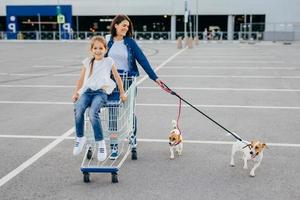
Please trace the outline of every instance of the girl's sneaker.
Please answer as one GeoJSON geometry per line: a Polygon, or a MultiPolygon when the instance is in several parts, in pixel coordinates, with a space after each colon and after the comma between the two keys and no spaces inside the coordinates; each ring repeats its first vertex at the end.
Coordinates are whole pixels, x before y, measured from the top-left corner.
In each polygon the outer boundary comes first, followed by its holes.
{"type": "Polygon", "coordinates": [[[82,150],[86,142],[86,137],[76,137],[75,145],[74,146],[73,151],[73,155],[77,155],[80,154],[80,153],[82,150]]]}
{"type": "Polygon", "coordinates": [[[97,157],[99,161],[104,161],[106,159],[107,155],[106,147],[105,142],[105,140],[101,140],[100,142],[99,140],[98,148],[98,152],[97,157]]]}
{"type": "Polygon", "coordinates": [[[111,150],[110,160],[116,160],[117,159],[119,155],[118,150],[118,144],[114,144],[116,145],[112,145],[111,150]]]}

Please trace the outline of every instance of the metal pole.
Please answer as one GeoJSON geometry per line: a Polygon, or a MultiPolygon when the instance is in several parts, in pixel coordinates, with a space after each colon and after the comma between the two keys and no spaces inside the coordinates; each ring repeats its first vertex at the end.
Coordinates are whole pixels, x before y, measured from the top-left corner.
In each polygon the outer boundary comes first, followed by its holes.
{"type": "Polygon", "coordinates": [[[243,25],[244,29],[244,32],[243,39],[248,39],[246,38],[247,28],[247,16],[245,13],[244,18],[244,27],[243,25]]]}
{"type": "Polygon", "coordinates": [[[198,10],[198,0],[196,0],[196,37],[198,37],[198,31],[199,27],[198,20],[198,13],[199,15],[198,10]]]}
{"type": "MultiPolygon", "coordinates": [[[[62,24],[58,23],[59,29],[59,40],[61,40],[61,25],[62,24]]],[[[60,13],[60,0],[57,0],[57,4],[59,5],[57,7],[59,10],[60,13]]],[[[58,14],[60,14],[59,12],[58,14]]]]}
{"type": "Polygon", "coordinates": [[[193,37],[192,32],[193,31],[192,28],[192,17],[190,11],[190,9],[188,13],[189,13],[189,27],[190,33],[190,37],[193,37]]]}
{"type": "Polygon", "coordinates": [[[188,17],[187,4],[187,0],[184,0],[184,38],[187,38],[187,29],[188,17]]]}
{"type": "Polygon", "coordinates": [[[78,19],[79,21],[78,16],[77,14],[76,19],[76,25],[77,37],[78,39],[79,33],[79,23],[78,19]]]}
{"type": "Polygon", "coordinates": [[[41,20],[40,13],[36,14],[38,15],[38,23],[39,31],[39,35],[38,39],[42,40],[41,39],[41,20]]]}
{"type": "Polygon", "coordinates": [[[250,15],[249,29],[249,39],[253,38],[252,37],[252,19],[253,15],[250,15]]]}

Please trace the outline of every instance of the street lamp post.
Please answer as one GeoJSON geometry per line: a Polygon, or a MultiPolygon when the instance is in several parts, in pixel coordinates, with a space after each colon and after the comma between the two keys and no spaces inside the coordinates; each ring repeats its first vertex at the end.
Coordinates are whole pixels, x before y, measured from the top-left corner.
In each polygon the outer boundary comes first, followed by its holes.
{"type": "Polygon", "coordinates": [[[196,31],[195,29],[196,34],[195,32],[197,39],[198,37],[198,31],[199,27],[198,20],[198,13],[199,15],[198,10],[198,0],[196,0],[196,21],[195,19],[196,23],[196,31]]]}
{"type": "MultiPolygon", "coordinates": [[[[61,40],[61,25],[58,21],[57,24],[58,22],[59,34],[59,40],[61,40]]],[[[61,12],[59,3],[57,6],[57,16],[59,16],[61,12]]]]}
{"type": "Polygon", "coordinates": [[[39,34],[38,39],[41,40],[41,18],[40,13],[36,14],[38,15],[38,20],[39,34]]]}
{"type": "MultiPolygon", "coordinates": [[[[61,14],[60,1],[61,0],[57,0],[57,11],[56,9],[57,13],[57,17],[58,16],[61,14]]],[[[59,33],[59,40],[61,40],[61,25],[58,21],[59,33]]]]}

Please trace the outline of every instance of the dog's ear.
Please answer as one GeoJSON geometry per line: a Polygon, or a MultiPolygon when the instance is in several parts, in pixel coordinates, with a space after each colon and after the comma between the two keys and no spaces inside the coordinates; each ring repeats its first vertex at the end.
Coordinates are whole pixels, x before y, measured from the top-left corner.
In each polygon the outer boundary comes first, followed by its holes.
{"type": "Polygon", "coordinates": [[[268,150],[268,145],[267,147],[266,143],[263,143],[262,146],[263,148],[267,148],[268,150]]]}

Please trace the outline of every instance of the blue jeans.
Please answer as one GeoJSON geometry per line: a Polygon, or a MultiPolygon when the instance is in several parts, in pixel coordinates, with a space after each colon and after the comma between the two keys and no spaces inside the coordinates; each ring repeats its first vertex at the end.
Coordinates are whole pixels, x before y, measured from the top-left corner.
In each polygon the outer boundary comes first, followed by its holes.
{"type": "Polygon", "coordinates": [[[107,94],[101,89],[94,91],[90,89],[89,89],[83,93],[78,100],[75,105],[74,111],[75,115],[75,119],[76,135],[78,137],[83,137],[84,135],[84,114],[87,108],[90,107],[89,112],[89,117],[94,133],[95,141],[99,141],[103,140],[103,132],[99,115],[100,109],[106,104],[107,100],[107,94]]]}

